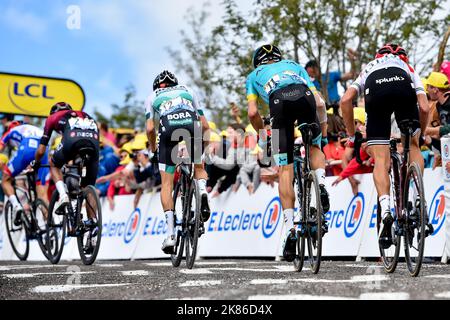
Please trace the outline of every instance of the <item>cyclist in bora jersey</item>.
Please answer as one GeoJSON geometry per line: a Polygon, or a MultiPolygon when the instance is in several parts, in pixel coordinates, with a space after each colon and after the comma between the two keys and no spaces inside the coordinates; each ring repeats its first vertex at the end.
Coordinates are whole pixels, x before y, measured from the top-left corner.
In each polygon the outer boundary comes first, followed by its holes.
{"type": "Polygon", "coordinates": [[[414,128],[415,132],[411,142],[410,161],[419,164],[423,175],[424,166],[424,160],[420,150],[419,143],[420,132],[425,132],[428,120],[429,107],[425,91],[419,75],[408,63],[408,56],[406,50],[396,44],[387,44],[378,50],[375,59],[368,64],[344,95],[341,101],[341,106],[349,138],[347,145],[351,149],[354,145],[355,125],[354,123],[352,101],[360,95],[364,94],[367,117],[366,124],[366,129],[368,145],[368,152],[375,161],[373,176],[381,209],[382,218],[379,239],[381,244],[388,249],[392,242],[391,227],[394,221],[390,206],[390,181],[389,177],[390,163],[390,152],[391,116],[394,112],[397,123],[406,120],[420,120],[420,125],[414,128]]]}
{"type": "MultiPolygon", "coordinates": [[[[298,126],[305,124],[318,124],[313,130],[313,145],[311,149],[311,167],[316,172],[320,187],[320,195],[324,213],[329,212],[329,196],[325,186],[325,157],[321,149],[322,134],[320,128],[326,126],[327,117],[325,103],[316,90],[304,68],[294,61],[283,60],[279,48],[273,45],[265,45],[260,47],[254,52],[253,61],[254,71],[248,76],[246,86],[248,105],[248,113],[251,124],[258,132],[264,128],[263,122],[258,110],[258,103],[268,105],[270,109],[270,116],[272,132],[279,132],[278,149],[271,152],[276,163],[280,168],[279,173],[279,192],[287,229],[287,233],[283,247],[283,256],[289,263],[295,259],[297,235],[294,226],[294,208],[295,196],[292,182],[294,177],[293,164],[294,132],[294,124],[296,120],[298,126]]],[[[274,148],[277,142],[273,141],[272,146],[274,148]]],[[[265,140],[262,135],[260,140],[265,140]]]]}
{"type": "Polygon", "coordinates": [[[193,92],[185,86],[179,85],[176,77],[170,71],[164,71],[155,78],[153,85],[153,93],[147,99],[145,103],[146,113],[146,128],[151,151],[154,155],[158,149],[158,161],[162,179],[161,200],[168,227],[168,237],[163,241],[162,250],[167,254],[172,254],[176,243],[174,216],[174,205],[172,197],[174,176],[177,161],[178,145],[181,137],[186,143],[191,160],[195,165],[195,171],[194,178],[198,181],[201,197],[201,211],[203,222],[209,220],[210,212],[206,184],[208,177],[202,163],[202,132],[209,131],[209,126],[197,99],[193,92]],[[156,143],[156,134],[155,123],[159,117],[159,138],[158,147],[156,143]]]}

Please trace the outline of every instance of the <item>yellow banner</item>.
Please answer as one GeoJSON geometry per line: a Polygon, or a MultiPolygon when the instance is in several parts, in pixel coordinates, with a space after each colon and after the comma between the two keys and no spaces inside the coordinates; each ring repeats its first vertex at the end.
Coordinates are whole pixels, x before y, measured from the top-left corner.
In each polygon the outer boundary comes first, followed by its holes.
{"type": "Polygon", "coordinates": [[[68,103],[72,106],[74,110],[82,110],[85,104],[85,97],[83,89],[75,82],[71,80],[54,78],[32,76],[16,74],[0,73],[0,113],[6,113],[44,117],[48,116],[51,108],[55,103],[63,101],[68,103]]]}

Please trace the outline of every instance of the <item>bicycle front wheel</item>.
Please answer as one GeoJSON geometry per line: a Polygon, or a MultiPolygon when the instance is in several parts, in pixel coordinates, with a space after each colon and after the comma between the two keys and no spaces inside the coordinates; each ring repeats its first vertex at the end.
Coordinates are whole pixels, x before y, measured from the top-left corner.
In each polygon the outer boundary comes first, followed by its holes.
{"type": "Polygon", "coordinates": [[[48,251],[49,241],[48,226],[47,222],[49,215],[49,209],[47,204],[41,199],[37,199],[35,204],[35,208],[33,216],[35,227],[36,225],[36,230],[38,243],[44,256],[45,256],[48,261],[50,258],[48,251]]]}
{"type": "Polygon", "coordinates": [[[5,221],[8,238],[12,248],[15,254],[19,260],[24,261],[28,258],[29,250],[29,233],[23,221],[19,226],[14,225],[15,216],[13,212],[12,204],[8,201],[5,207],[5,221]]]}
{"type": "Polygon", "coordinates": [[[404,240],[405,244],[405,257],[410,275],[413,277],[417,277],[419,275],[423,259],[425,240],[426,237],[425,230],[427,222],[426,219],[426,211],[424,190],[422,174],[420,168],[416,163],[412,163],[408,169],[404,189],[404,194],[403,198],[405,211],[406,211],[404,240]]]}
{"type": "Polygon", "coordinates": [[[95,261],[99,251],[101,243],[102,229],[102,213],[100,201],[96,189],[92,186],[87,186],[83,191],[81,207],[79,209],[78,223],[81,227],[79,235],[77,237],[78,250],[83,264],[88,265],[92,265],[95,261]]]}
{"type": "Polygon", "coordinates": [[[323,211],[321,203],[319,184],[315,172],[311,171],[308,176],[305,191],[306,200],[305,204],[307,228],[307,239],[308,253],[311,270],[315,275],[319,272],[321,261],[323,230],[323,211]]]}
{"type": "MultiPolygon", "coordinates": [[[[179,267],[181,262],[184,250],[185,240],[185,236],[183,233],[185,229],[186,224],[186,220],[183,216],[183,220],[181,221],[181,225],[176,225],[175,234],[177,238],[175,253],[171,255],[171,259],[173,267],[179,267]]],[[[177,221],[176,217],[183,214],[184,204],[184,191],[182,187],[182,181],[180,180],[176,185],[174,189],[173,195],[174,209],[174,220],[177,221]]]]}
{"type": "Polygon", "coordinates": [[[192,269],[196,258],[197,249],[199,233],[200,219],[200,207],[201,203],[200,199],[199,188],[196,180],[193,180],[191,186],[189,194],[188,201],[186,206],[187,228],[185,243],[186,255],[186,264],[188,269],[192,269]]]}
{"type": "MultiPolygon", "coordinates": [[[[300,210],[299,214],[301,217],[301,223],[307,220],[304,215],[303,205],[302,204],[303,200],[301,168],[301,164],[299,160],[294,160],[294,167],[295,179],[297,187],[297,195],[299,206],[299,210],[300,210]]],[[[305,236],[303,232],[297,231],[297,254],[294,260],[294,270],[298,272],[302,271],[304,265],[305,251],[305,236]]],[[[304,225],[299,225],[300,230],[304,230],[304,225]]]]}
{"type": "Polygon", "coordinates": [[[58,264],[61,258],[64,248],[68,225],[67,215],[57,215],[55,211],[59,208],[55,208],[56,201],[58,200],[59,194],[57,190],[55,190],[52,195],[50,202],[48,213],[49,213],[47,221],[48,228],[47,229],[47,249],[49,261],[53,264],[58,264]]]}

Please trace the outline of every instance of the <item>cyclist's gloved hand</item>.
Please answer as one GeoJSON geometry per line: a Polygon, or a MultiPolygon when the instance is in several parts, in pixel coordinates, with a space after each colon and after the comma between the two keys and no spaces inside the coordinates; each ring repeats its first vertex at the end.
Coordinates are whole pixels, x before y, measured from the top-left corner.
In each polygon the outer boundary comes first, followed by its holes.
{"type": "Polygon", "coordinates": [[[354,148],[355,146],[355,137],[354,135],[349,137],[348,137],[347,141],[345,145],[348,148],[354,148]]]}
{"type": "Polygon", "coordinates": [[[31,168],[35,171],[38,171],[41,166],[41,162],[39,161],[33,160],[30,164],[31,168]]]}

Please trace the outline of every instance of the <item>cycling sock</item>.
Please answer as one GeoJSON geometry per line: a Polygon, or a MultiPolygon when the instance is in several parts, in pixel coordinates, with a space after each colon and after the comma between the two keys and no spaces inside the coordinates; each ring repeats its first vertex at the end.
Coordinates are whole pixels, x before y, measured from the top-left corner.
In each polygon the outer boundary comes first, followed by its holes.
{"type": "Polygon", "coordinates": [[[294,229],[294,221],[293,223],[294,215],[294,209],[286,209],[283,211],[285,223],[286,225],[286,229],[287,231],[292,229],[293,227],[294,229]]]}
{"type": "Polygon", "coordinates": [[[55,183],[57,190],[60,196],[64,194],[66,194],[66,192],[65,185],[63,181],[59,181],[55,183]]]}
{"type": "Polygon", "coordinates": [[[381,209],[382,218],[384,219],[386,215],[387,212],[390,212],[390,196],[388,195],[383,195],[379,197],[379,201],[381,209]]]}
{"type": "Polygon", "coordinates": [[[320,168],[315,170],[316,174],[319,184],[320,185],[325,185],[325,175],[326,177],[325,169],[320,168]]]}
{"type": "Polygon", "coordinates": [[[9,198],[9,200],[14,208],[16,206],[19,205],[18,199],[17,199],[16,195],[11,195],[9,198]]]}
{"type": "Polygon", "coordinates": [[[174,214],[172,210],[168,210],[170,211],[165,211],[166,220],[168,227],[168,236],[170,236],[174,235],[174,214]]]}
{"type": "Polygon", "coordinates": [[[201,195],[206,194],[207,194],[207,188],[206,190],[207,183],[206,179],[198,179],[199,190],[201,195]]]}

